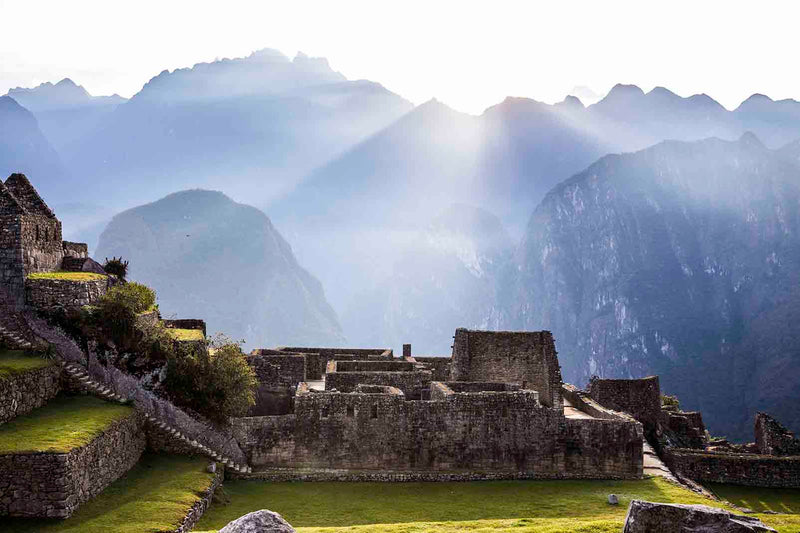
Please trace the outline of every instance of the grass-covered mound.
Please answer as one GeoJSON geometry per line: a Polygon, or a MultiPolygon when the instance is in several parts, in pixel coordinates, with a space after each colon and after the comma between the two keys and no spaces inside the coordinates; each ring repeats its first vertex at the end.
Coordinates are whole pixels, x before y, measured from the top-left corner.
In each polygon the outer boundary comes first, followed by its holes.
{"type": "Polygon", "coordinates": [[[211,483],[212,475],[205,472],[206,460],[192,458],[160,455],[144,455],[136,466],[95,498],[80,506],[73,516],[66,520],[52,520],[0,519],[0,533],[137,533],[174,531],[193,504],[200,499],[200,495],[211,483]]]}
{"type": "Polygon", "coordinates": [[[0,381],[11,376],[53,365],[54,361],[33,355],[27,355],[22,351],[17,350],[5,351],[0,350],[0,381]]]}
{"type": "MultiPolygon", "coordinates": [[[[229,505],[212,505],[196,528],[196,532],[216,531],[232,520],[251,511],[266,508],[280,513],[301,532],[365,532],[406,533],[416,532],[509,531],[530,533],[579,532],[620,532],[629,502],[633,498],[662,502],[722,505],[658,478],[637,481],[504,481],[456,483],[269,483],[254,481],[227,481],[224,488],[231,501],[229,505]],[[610,492],[619,495],[620,505],[611,507],[606,501],[610,492]]],[[[764,515],[765,522],[779,523],[780,517],[764,515]]],[[[800,516],[794,516],[796,523],[800,525],[800,516]]]]}
{"type": "Polygon", "coordinates": [[[202,330],[194,329],[166,328],[166,332],[175,340],[180,341],[204,341],[205,339],[202,330]]]}
{"type": "Polygon", "coordinates": [[[90,272],[79,272],[57,271],[55,272],[46,272],[32,273],[28,275],[28,279],[60,280],[71,281],[90,281],[104,279],[108,276],[90,272]]]}
{"type": "Polygon", "coordinates": [[[103,401],[93,397],[83,396],[68,396],[60,395],[42,407],[0,426],[0,453],[49,452],[64,453],[87,444],[115,422],[132,414],[133,408],[103,401]]]}

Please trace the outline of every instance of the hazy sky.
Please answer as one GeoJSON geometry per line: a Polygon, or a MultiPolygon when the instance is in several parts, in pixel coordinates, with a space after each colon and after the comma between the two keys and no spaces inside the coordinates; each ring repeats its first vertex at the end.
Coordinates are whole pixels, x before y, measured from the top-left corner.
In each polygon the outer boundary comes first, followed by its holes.
{"type": "Polygon", "coordinates": [[[684,96],[704,91],[731,109],[755,91],[774,98],[800,98],[800,76],[796,75],[800,2],[624,1],[482,1],[345,1],[217,2],[158,0],[137,2],[0,0],[0,95],[15,86],[29,86],[70,77],[94,94],[118,93],[129,97],[158,72],[224,57],[239,57],[261,48],[275,48],[292,57],[297,51],[328,58],[333,68],[352,79],[364,78],[376,81],[418,104],[434,96],[459,110],[477,113],[508,95],[530,97],[550,102],[562,99],[575,86],[584,85],[603,93],[617,82],[634,83],[646,90],[660,84],[684,96]]]}

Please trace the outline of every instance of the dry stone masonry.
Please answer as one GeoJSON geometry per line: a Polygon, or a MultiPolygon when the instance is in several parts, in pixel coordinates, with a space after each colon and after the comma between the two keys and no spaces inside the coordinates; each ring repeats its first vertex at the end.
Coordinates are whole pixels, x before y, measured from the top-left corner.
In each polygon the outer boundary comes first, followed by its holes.
{"type": "Polygon", "coordinates": [[[57,395],[60,389],[60,378],[61,368],[54,364],[46,367],[12,375],[5,379],[0,378],[0,425],[14,418],[28,413],[37,408],[41,407],[57,395]]]}

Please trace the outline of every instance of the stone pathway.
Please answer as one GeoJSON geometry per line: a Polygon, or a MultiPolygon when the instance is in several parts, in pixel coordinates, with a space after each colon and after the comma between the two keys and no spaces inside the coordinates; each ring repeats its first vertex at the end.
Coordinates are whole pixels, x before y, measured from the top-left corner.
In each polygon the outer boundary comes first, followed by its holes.
{"type": "Polygon", "coordinates": [[[594,417],[574,407],[568,399],[564,398],[563,401],[564,413],[566,418],[581,419],[593,419],[594,417]]]}
{"type": "Polygon", "coordinates": [[[643,463],[643,471],[644,475],[659,476],[679,484],[679,482],[669,469],[657,455],[655,451],[649,443],[645,440],[643,447],[644,460],[643,463]]]}

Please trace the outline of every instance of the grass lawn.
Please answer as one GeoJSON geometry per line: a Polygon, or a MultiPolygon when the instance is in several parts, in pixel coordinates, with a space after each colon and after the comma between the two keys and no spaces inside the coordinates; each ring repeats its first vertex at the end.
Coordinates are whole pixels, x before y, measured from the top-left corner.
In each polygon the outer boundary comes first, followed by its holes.
{"type": "Polygon", "coordinates": [[[708,484],[708,488],[718,496],[738,506],[751,509],[759,513],[767,511],[783,513],[779,515],[768,515],[758,514],[757,516],[780,531],[795,533],[800,531],[800,489],[778,489],[747,487],[731,485],[708,484]]]}
{"type": "Polygon", "coordinates": [[[103,279],[107,277],[106,275],[89,272],[75,272],[57,271],[55,272],[48,272],[32,273],[28,275],[28,279],[64,280],[69,281],[89,281],[103,279]]]}
{"type": "Polygon", "coordinates": [[[25,355],[23,351],[14,350],[12,351],[0,351],[0,381],[10,376],[45,367],[55,364],[52,360],[45,359],[41,357],[33,355],[25,355]]]}
{"type": "MultiPolygon", "coordinates": [[[[620,532],[629,502],[635,498],[661,502],[721,505],[658,478],[637,481],[500,481],[457,483],[270,483],[254,481],[231,481],[225,483],[225,491],[232,501],[228,505],[214,504],[200,521],[194,532],[215,532],[231,520],[249,512],[264,508],[279,512],[299,531],[305,533],[377,532],[385,533],[510,531],[532,533],[577,532],[620,532]],[[610,492],[619,495],[620,505],[611,507],[606,501],[610,492]]],[[[800,516],[796,516],[787,525],[800,524],[800,516]]],[[[762,519],[776,523],[773,515],[765,515],[762,519]]],[[[794,533],[797,529],[785,529],[794,533]]]]}
{"type": "Polygon", "coordinates": [[[202,330],[192,329],[166,328],[167,333],[174,339],[178,341],[201,341],[205,340],[202,330]]]}
{"type": "Polygon", "coordinates": [[[69,396],[61,395],[51,400],[48,404],[25,415],[14,419],[0,426],[0,453],[14,453],[43,451],[64,453],[88,443],[114,422],[130,415],[133,411],[132,407],[109,403],[93,397],[85,396],[69,396]]]}
{"type": "Polygon", "coordinates": [[[66,520],[36,520],[0,518],[0,533],[155,533],[175,530],[187,511],[211,483],[212,475],[205,472],[207,460],[165,455],[144,455],[136,466],[94,499],[80,506],[73,516],[66,520]]]}

